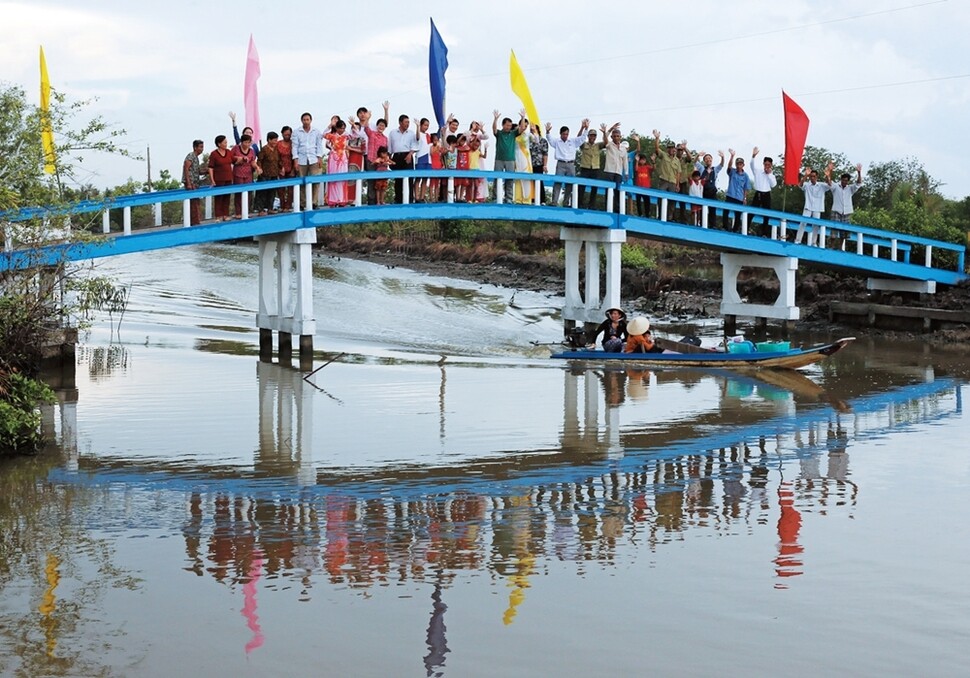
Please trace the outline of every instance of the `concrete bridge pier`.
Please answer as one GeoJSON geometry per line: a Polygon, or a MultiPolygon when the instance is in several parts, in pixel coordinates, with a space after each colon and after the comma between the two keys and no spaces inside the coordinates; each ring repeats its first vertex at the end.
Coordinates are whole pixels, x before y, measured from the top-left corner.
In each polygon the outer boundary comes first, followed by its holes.
{"type": "Polygon", "coordinates": [[[603,320],[606,309],[620,306],[621,259],[621,247],[627,238],[625,229],[603,229],[562,226],[560,234],[565,250],[565,300],[562,313],[565,336],[581,322],[585,331],[591,330],[603,320]],[[600,247],[605,251],[605,294],[600,294],[600,247]],[[585,289],[580,291],[580,254],[585,248],[585,289]]]}
{"type": "Polygon", "coordinates": [[[795,304],[795,274],[798,268],[798,258],[732,253],[722,253],[720,258],[722,267],[722,299],[720,310],[724,320],[724,335],[736,334],[736,321],[738,316],[752,317],[756,319],[756,329],[761,330],[766,329],[768,319],[783,320],[785,332],[790,331],[792,323],[800,318],[800,310],[795,304]],[[780,283],[779,295],[773,304],[754,304],[745,302],[741,299],[737,286],[739,272],[745,267],[770,269],[774,271],[780,283]]]}
{"type": "Polygon", "coordinates": [[[259,303],[256,323],[259,330],[260,360],[267,362],[272,360],[272,331],[278,332],[278,354],[281,364],[289,363],[292,358],[292,335],[299,336],[300,369],[306,371],[313,370],[313,336],[316,330],[315,320],[312,316],[313,299],[312,286],[311,246],[316,242],[316,229],[299,229],[301,230],[256,237],[259,247],[259,267],[258,271],[259,303]]]}

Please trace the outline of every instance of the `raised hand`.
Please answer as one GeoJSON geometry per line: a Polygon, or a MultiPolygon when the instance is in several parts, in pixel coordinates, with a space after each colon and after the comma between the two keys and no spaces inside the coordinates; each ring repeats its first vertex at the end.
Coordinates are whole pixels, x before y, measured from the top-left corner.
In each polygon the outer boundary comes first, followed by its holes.
{"type": "Polygon", "coordinates": [[[756,145],[753,149],[752,154],[752,158],[756,157],[757,156],[759,152],[759,149],[756,145]]]}
{"type": "Polygon", "coordinates": [[[497,109],[493,110],[494,118],[497,121],[500,116],[500,111],[497,109]]]}
{"type": "Polygon", "coordinates": [[[548,134],[550,132],[552,128],[552,124],[551,122],[547,122],[545,125],[545,129],[548,134]]]}
{"type": "Polygon", "coordinates": [[[735,150],[732,148],[728,148],[728,152],[732,158],[735,154],[735,150]]]}
{"type": "Polygon", "coordinates": [[[655,139],[659,140],[660,138],[660,134],[659,130],[655,129],[654,128],[653,133],[655,139]]]}
{"type": "Polygon", "coordinates": [[[236,115],[233,111],[229,111],[228,114],[234,125],[236,122],[236,115]]]}

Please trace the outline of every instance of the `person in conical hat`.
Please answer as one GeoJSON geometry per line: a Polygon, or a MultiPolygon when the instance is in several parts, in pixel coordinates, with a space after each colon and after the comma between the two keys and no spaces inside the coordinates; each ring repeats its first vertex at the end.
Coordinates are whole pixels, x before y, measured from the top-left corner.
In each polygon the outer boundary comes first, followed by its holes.
{"type": "Polygon", "coordinates": [[[625,345],[624,351],[628,353],[662,353],[664,350],[656,346],[650,332],[650,324],[648,319],[638,315],[627,323],[627,330],[628,338],[625,345]]]}
{"type": "Polygon", "coordinates": [[[626,314],[622,309],[616,308],[610,308],[605,312],[606,320],[598,326],[591,340],[591,344],[595,346],[595,342],[601,333],[603,335],[602,344],[604,352],[622,352],[627,335],[626,324],[626,314]]]}

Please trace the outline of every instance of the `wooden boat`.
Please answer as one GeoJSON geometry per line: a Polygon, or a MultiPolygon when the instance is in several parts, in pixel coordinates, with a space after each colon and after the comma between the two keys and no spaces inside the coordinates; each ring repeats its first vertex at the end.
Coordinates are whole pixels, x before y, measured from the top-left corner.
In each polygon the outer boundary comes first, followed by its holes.
{"type": "Polygon", "coordinates": [[[660,367],[696,367],[754,369],[766,368],[775,369],[799,369],[816,363],[836,353],[853,341],[855,337],[840,338],[832,343],[783,351],[740,353],[730,353],[713,349],[700,347],[660,338],[654,341],[666,351],[662,353],[608,353],[601,350],[573,350],[553,354],[551,358],[609,364],[621,364],[634,363],[639,366],[660,367]]]}

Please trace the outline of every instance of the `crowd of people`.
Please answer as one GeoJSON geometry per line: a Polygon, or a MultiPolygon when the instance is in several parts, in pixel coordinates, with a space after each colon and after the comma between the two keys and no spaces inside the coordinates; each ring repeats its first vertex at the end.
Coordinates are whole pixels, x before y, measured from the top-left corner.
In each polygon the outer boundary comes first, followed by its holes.
{"type": "MultiPolygon", "coordinates": [[[[428,118],[419,118],[413,128],[408,114],[398,115],[397,126],[389,129],[390,104],[384,101],[382,117],[372,123],[372,112],[363,106],[345,120],[333,115],[322,132],[309,112],[302,113],[300,126],[267,133],[265,143],[253,138],[253,130],[247,126],[239,133],[234,114],[230,112],[235,145],[229,148],[227,135],[217,135],[206,163],[200,162],[205,142],[196,139],[182,166],[183,185],[190,190],[206,186],[221,186],[324,174],[338,174],[361,171],[440,170],[471,171],[485,169],[490,139],[494,138],[493,166],[496,171],[590,178],[712,200],[718,199],[717,180],[723,171],[727,177],[724,203],[771,209],[771,191],[777,184],[772,157],[765,157],[758,163],[759,147],[752,149],[750,176],[745,169],[745,160],[730,149],[726,164],[724,151],[718,151],[719,162],[715,166],[712,153],[691,151],[686,141],[662,143],[658,129],[646,143],[636,133],[624,140],[619,123],[592,128],[589,119],[583,119],[575,136],[567,125],[552,135],[553,124],[545,123],[545,134],[520,111],[518,122],[494,110],[490,136],[482,121],[473,120],[463,132],[459,120],[450,114],[444,126],[433,132],[428,118]]],[[[799,179],[805,198],[803,216],[819,218],[825,207],[825,193],[832,192],[831,219],[848,223],[853,211],[852,196],[862,186],[862,167],[858,164],[856,181],[846,172],[833,183],[831,162],[821,182],[817,169],[804,168],[799,179]]],[[[579,185],[575,195],[570,185],[554,179],[550,198],[541,183],[529,180],[504,181],[503,201],[524,204],[537,202],[587,209],[597,209],[598,187],[579,185]]],[[[402,204],[406,191],[411,203],[448,201],[449,181],[432,177],[413,179],[393,178],[393,200],[402,204]]],[[[313,204],[340,207],[357,204],[356,181],[332,181],[320,186],[313,204]]],[[[255,214],[292,209],[293,188],[254,190],[252,209],[255,214]]],[[[453,182],[455,202],[485,202],[491,198],[486,179],[456,178],[453,182]]],[[[669,218],[687,224],[701,225],[703,205],[675,200],[669,218]]],[[[375,205],[386,204],[392,180],[368,179],[360,201],[375,205]]],[[[660,216],[648,195],[630,195],[630,213],[645,217],[660,216]]],[[[214,198],[214,219],[229,220],[232,195],[221,195],[214,198]]],[[[740,232],[741,213],[722,207],[721,229],[740,232]]],[[[193,200],[190,211],[192,225],[200,223],[199,200],[193,200]]],[[[707,226],[717,228],[717,207],[708,206],[707,226]]],[[[806,244],[818,245],[819,228],[812,224],[806,244]]],[[[806,224],[801,224],[793,240],[802,243],[806,224]]],[[[763,218],[763,229],[770,231],[768,217],[763,218]]],[[[613,200],[612,209],[620,211],[619,200],[613,200]]],[[[234,216],[242,216],[238,204],[234,216]]]]}

